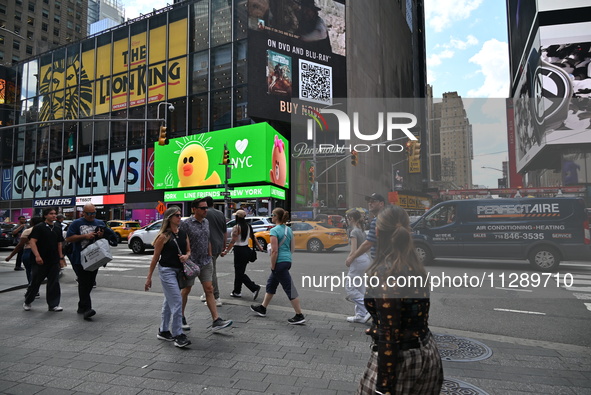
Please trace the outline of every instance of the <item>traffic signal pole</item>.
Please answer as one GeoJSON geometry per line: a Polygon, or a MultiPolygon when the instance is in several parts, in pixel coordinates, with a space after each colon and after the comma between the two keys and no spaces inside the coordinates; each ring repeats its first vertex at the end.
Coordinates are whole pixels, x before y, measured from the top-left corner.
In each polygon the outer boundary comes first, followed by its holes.
{"type": "Polygon", "coordinates": [[[231,219],[231,215],[229,207],[230,199],[230,191],[228,181],[231,177],[231,170],[232,164],[229,155],[229,151],[227,147],[227,143],[224,144],[223,156],[221,165],[223,165],[225,170],[224,173],[224,192],[222,193],[224,196],[224,212],[227,220],[231,219]]]}

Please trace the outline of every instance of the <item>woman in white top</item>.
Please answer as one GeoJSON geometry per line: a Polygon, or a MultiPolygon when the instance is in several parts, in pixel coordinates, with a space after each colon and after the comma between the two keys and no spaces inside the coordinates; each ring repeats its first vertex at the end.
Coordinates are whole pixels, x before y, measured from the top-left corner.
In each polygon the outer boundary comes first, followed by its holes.
{"type": "MultiPolygon", "coordinates": [[[[347,322],[364,323],[369,320],[370,316],[364,304],[365,287],[363,281],[364,276],[371,263],[369,256],[365,253],[360,256],[351,262],[345,283],[345,287],[347,294],[346,299],[355,304],[355,315],[347,318],[347,322]]],[[[355,252],[360,245],[365,241],[366,237],[363,227],[363,219],[359,211],[353,211],[347,214],[347,218],[351,226],[351,231],[349,237],[351,249],[351,253],[355,252]]]]}
{"type": "Polygon", "coordinates": [[[249,238],[259,251],[264,251],[254,236],[251,226],[245,221],[246,213],[244,210],[238,210],[235,214],[237,224],[234,227],[232,231],[232,238],[230,243],[226,250],[221,253],[222,257],[226,255],[226,251],[229,251],[233,246],[234,250],[234,265],[235,273],[234,288],[230,295],[231,297],[238,298],[242,297],[241,292],[243,283],[253,294],[253,300],[256,300],[262,287],[253,282],[246,273],[246,268],[249,261],[249,257],[251,253],[249,245],[249,238]]]}

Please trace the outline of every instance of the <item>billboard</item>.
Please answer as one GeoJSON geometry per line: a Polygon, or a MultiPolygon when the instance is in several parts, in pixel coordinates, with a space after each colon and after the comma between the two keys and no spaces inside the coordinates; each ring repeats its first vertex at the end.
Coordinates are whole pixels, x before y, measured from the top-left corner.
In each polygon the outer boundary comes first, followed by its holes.
{"type": "MultiPolygon", "coordinates": [[[[514,97],[517,167],[520,172],[533,162],[546,147],[570,145],[591,144],[591,106],[589,105],[591,97],[591,73],[588,67],[591,45],[591,34],[586,34],[587,41],[574,41],[575,37],[581,39],[581,23],[541,27],[537,41],[539,45],[530,51],[527,64],[521,75],[514,97]]],[[[541,167],[533,163],[532,168],[541,167]]],[[[587,23],[587,27],[591,30],[591,24],[587,23]]]]}
{"type": "Polygon", "coordinates": [[[527,57],[528,52],[531,47],[531,41],[537,30],[536,14],[537,1],[507,0],[508,25],[511,57],[511,74],[515,80],[518,73],[522,58],[527,57]]]}
{"type": "Polygon", "coordinates": [[[187,34],[188,22],[186,18],[165,25],[88,50],[65,55],[63,51],[55,51],[52,56],[41,57],[39,90],[42,102],[39,120],[68,119],[83,118],[159,101],[185,96],[187,88],[187,34]],[[168,58],[165,44],[168,36],[168,58]]]}
{"type": "Polygon", "coordinates": [[[346,81],[345,4],[344,0],[248,0],[248,24],[249,28],[248,43],[249,116],[290,122],[290,116],[301,110],[291,99],[299,99],[320,107],[331,105],[334,97],[346,97],[346,81]]]}
{"type": "Polygon", "coordinates": [[[225,166],[221,164],[225,144],[228,150],[231,167],[231,177],[228,184],[243,184],[268,183],[289,189],[289,143],[285,138],[266,123],[260,123],[235,128],[171,139],[168,145],[162,146],[155,143],[154,189],[171,189],[193,187],[200,187],[225,184],[225,166]]]}

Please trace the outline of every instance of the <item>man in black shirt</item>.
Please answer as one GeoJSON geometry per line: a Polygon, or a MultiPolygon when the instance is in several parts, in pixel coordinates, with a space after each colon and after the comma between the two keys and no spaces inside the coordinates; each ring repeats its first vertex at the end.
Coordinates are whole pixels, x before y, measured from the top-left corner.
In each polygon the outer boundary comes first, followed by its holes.
{"type": "Polygon", "coordinates": [[[46,298],[49,311],[58,312],[64,310],[60,305],[61,291],[59,281],[59,272],[61,267],[65,267],[66,263],[62,250],[62,242],[64,241],[62,229],[54,223],[57,214],[55,208],[47,208],[43,210],[44,221],[34,227],[29,237],[32,253],[35,261],[32,266],[31,275],[31,282],[26,292],[23,307],[24,311],[29,311],[41,284],[46,277],[47,279],[46,298]]]}

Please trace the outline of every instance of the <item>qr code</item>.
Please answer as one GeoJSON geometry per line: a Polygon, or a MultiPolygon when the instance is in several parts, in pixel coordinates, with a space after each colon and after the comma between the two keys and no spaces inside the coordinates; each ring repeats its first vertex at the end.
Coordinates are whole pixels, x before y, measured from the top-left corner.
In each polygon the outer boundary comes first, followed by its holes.
{"type": "Polygon", "coordinates": [[[300,99],[314,102],[322,104],[332,104],[332,98],[333,94],[332,85],[332,68],[330,67],[299,59],[299,66],[300,92],[300,99]]]}

